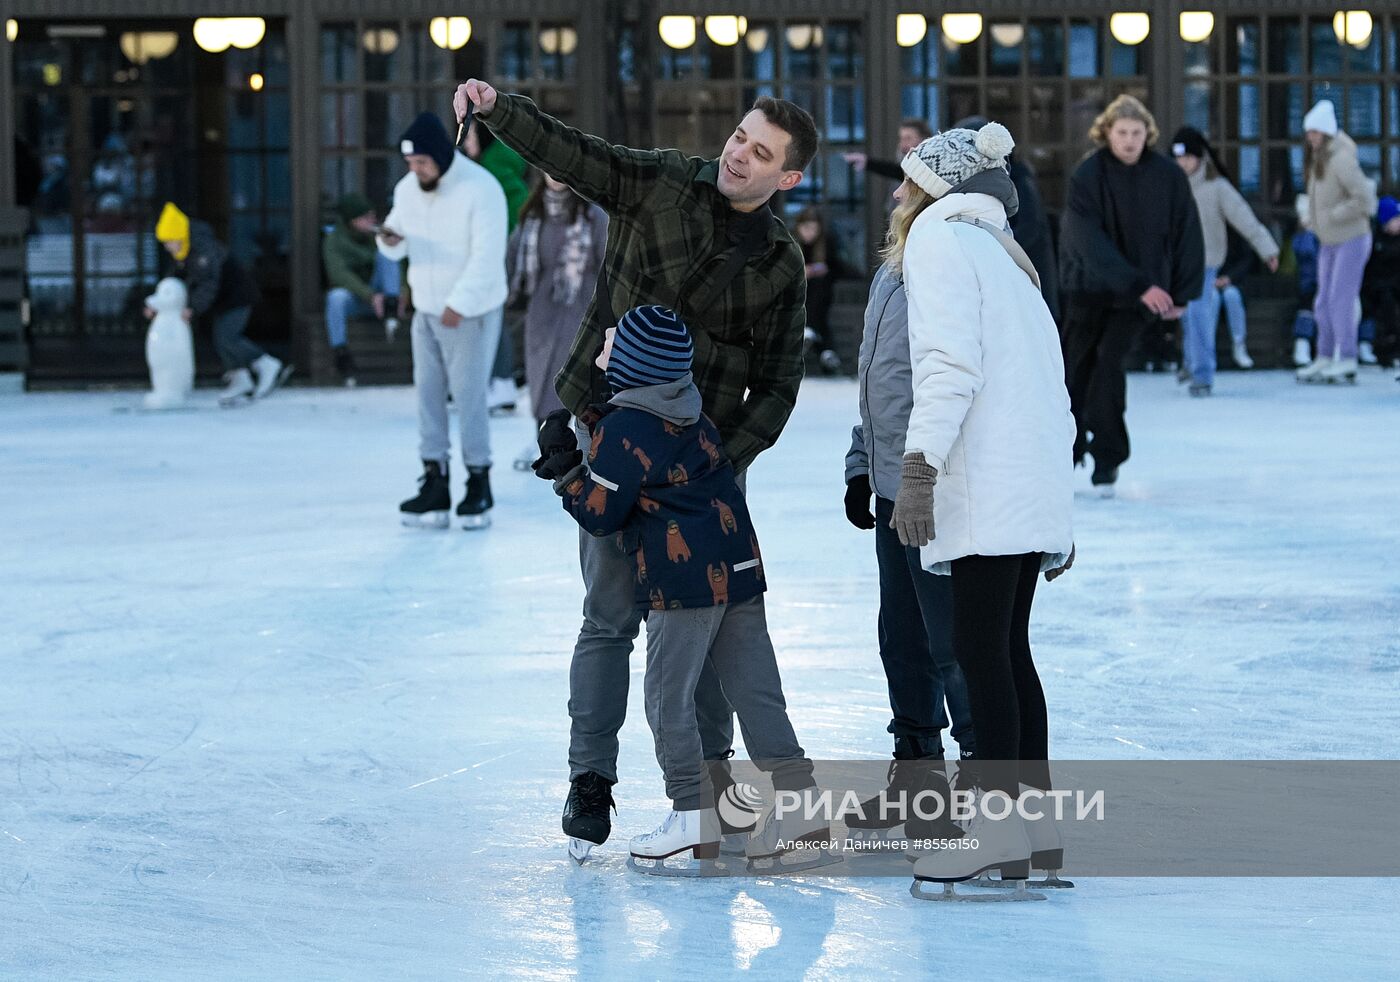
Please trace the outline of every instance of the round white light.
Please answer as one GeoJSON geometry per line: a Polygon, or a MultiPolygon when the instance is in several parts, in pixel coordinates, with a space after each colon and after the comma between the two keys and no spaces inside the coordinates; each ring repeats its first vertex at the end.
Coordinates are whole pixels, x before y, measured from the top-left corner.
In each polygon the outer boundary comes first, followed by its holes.
{"type": "Polygon", "coordinates": [[[927,31],[927,18],[922,14],[914,13],[897,14],[896,25],[896,40],[898,45],[902,47],[912,47],[918,45],[925,38],[927,31]]]}
{"type": "Polygon", "coordinates": [[[739,39],[747,32],[747,18],[730,15],[718,15],[716,16],[707,16],[704,21],[705,32],[711,41],[717,45],[724,46],[732,46],[738,43],[739,39]]]}
{"type": "Polygon", "coordinates": [[[193,36],[196,43],[202,50],[211,53],[219,53],[226,50],[231,45],[231,40],[223,18],[200,18],[195,20],[193,27],[193,36]]]}
{"type": "Polygon", "coordinates": [[[578,41],[577,32],[569,25],[543,28],[540,33],[539,38],[540,47],[543,52],[550,55],[570,55],[576,50],[578,41]]]}
{"type": "Polygon", "coordinates": [[[1025,32],[1023,25],[1019,23],[1000,23],[991,25],[990,34],[994,42],[1002,48],[1014,48],[1020,46],[1024,40],[1025,32]]]}
{"type": "Polygon", "coordinates": [[[1112,36],[1121,43],[1128,46],[1134,46],[1143,42],[1150,33],[1150,18],[1148,14],[1143,12],[1124,12],[1111,15],[1109,25],[1112,36]]]}
{"type": "Polygon", "coordinates": [[[249,88],[255,92],[259,92],[263,90],[265,83],[265,77],[260,73],[254,73],[249,76],[249,88]]]}
{"type": "Polygon", "coordinates": [[[1189,43],[1198,43],[1206,41],[1213,34],[1214,24],[1214,13],[1207,11],[1184,11],[1180,13],[1179,28],[1182,39],[1189,43]]]}
{"type": "Polygon", "coordinates": [[[241,49],[249,49],[257,46],[263,39],[265,35],[265,20],[260,17],[239,17],[224,19],[224,26],[231,46],[241,49]]]}
{"type": "Polygon", "coordinates": [[[1373,19],[1369,12],[1362,10],[1337,11],[1334,17],[1333,23],[1334,33],[1340,42],[1362,50],[1369,44],[1373,31],[1373,19]]]}
{"type": "Polygon", "coordinates": [[[946,38],[958,44],[969,44],[976,41],[980,37],[983,27],[983,19],[981,14],[975,13],[954,13],[943,15],[941,19],[941,29],[946,38]]]}
{"type": "Polygon", "coordinates": [[[143,65],[150,61],[164,58],[170,55],[178,45],[178,35],[173,32],[124,32],[119,39],[119,47],[128,60],[137,65],[143,65]]]}
{"type": "Polygon", "coordinates": [[[447,50],[459,50],[470,40],[472,33],[472,23],[467,17],[437,17],[430,20],[429,27],[430,39],[440,48],[447,50]]]}
{"type": "Polygon", "coordinates": [[[389,28],[372,28],[366,30],[362,36],[362,43],[365,50],[371,54],[386,55],[394,53],[399,45],[399,36],[396,30],[389,28]]]}
{"type": "Polygon", "coordinates": [[[17,19],[8,19],[6,22],[6,34],[8,42],[14,42],[18,36],[19,26],[17,19]]]}
{"type": "Polygon", "coordinates": [[[682,16],[668,15],[660,18],[658,22],[658,33],[663,42],[669,47],[679,50],[688,48],[694,45],[696,38],[696,19],[691,16],[682,16]]]}
{"type": "Polygon", "coordinates": [[[788,27],[785,33],[788,46],[795,51],[804,51],[812,47],[821,47],[824,42],[824,37],[822,29],[819,25],[809,24],[797,24],[788,27]]]}
{"type": "Polygon", "coordinates": [[[757,27],[745,33],[745,44],[749,51],[754,54],[760,53],[767,48],[770,39],[768,28],[757,27]]]}

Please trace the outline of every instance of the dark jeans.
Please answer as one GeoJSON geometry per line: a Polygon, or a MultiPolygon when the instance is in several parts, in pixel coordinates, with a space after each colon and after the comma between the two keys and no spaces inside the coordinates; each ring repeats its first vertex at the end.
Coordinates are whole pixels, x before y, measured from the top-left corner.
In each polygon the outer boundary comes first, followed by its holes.
{"type": "Polygon", "coordinates": [[[248,367],[265,352],[244,335],[250,316],[251,308],[246,306],[218,312],[214,316],[212,330],[214,346],[226,372],[248,367]]]}
{"type": "Polygon", "coordinates": [[[1131,452],[1125,419],[1126,403],[1126,379],[1123,360],[1148,319],[1137,311],[1074,303],[1066,323],[1063,340],[1066,381],[1077,429],[1073,453],[1077,465],[1087,452],[1093,456],[1096,471],[1114,468],[1126,461],[1131,452]]]}
{"type": "Polygon", "coordinates": [[[931,574],[920,566],[919,549],[904,547],[890,524],[894,502],[875,497],[876,547],[880,582],[879,649],[887,680],[893,717],[887,731],[895,736],[917,736],[941,748],[941,730],[948,725],[944,701],[952,717],[952,736],[961,751],[972,752],[976,749],[965,680],[952,650],[952,578],[931,574]]]}
{"type": "Polygon", "coordinates": [[[977,759],[988,763],[974,765],[978,784],[985,790],[999,790],[1018,798],[1020,782],[1042,789],[1049,789],[1047,712],[1043,692],[1031,654],[1028,628],[1041,559],[1040,553],[1009,556],[970,556],[952,561],[953,648],[964,674],[977,738],[977,759]]]}

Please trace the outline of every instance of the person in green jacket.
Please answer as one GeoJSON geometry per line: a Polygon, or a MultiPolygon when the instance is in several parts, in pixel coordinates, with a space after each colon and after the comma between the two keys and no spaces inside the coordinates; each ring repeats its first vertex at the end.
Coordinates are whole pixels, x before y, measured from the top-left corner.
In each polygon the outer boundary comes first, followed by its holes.
{"type": "Polygon", "coordinates": [[[378,218],[372,203],[362,194],[351,193],[343,196],[336,204],[338,220],[323,240],[322,253],[329,288],[325,299],[325,316],[328,339],[334,353],[336,368],[346,386],[356,385],[355,365],[347,341],[347,322],[352,317],[373,317],[385,321],[390,334],[397,327],[397,317],[386,318],[387,298],[397,298],[398,315],[402,315],[403,298],[399,288],[400,277],[398,266],[380,255],[375,243],[378,218]]]}
{"type": "MultiPolygon", "coordinates": [[[[500,184],[506,196],[508,215],[508,234],[514,232],[520,220],[522,209],[530,193],[526,178],[528,165],[513,149],[501,142],[483,125],[474,123],[469,127],[465,142],[465,148],[469,157],[487,169],[500,184]]],[[[517,348],[523,357],[521,316],[514,312],[508,312],[492,373],[491,387],[488,396],[488,405],[492,415],[514,412],[517,386],[517,348]]]]}

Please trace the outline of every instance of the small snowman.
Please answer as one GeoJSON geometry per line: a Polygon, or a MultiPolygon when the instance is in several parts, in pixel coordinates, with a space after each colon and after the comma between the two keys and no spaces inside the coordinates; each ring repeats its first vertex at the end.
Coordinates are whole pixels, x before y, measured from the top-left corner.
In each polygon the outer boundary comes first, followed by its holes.
{"type": "Polygon", "coordinates": [[[154,312],[146,339],[146,354],[153,390],[144,397],[145,408],[154,410],[178,408],[184,404],[192,389],[194,377],[194,361],[191,331],[183,316],[187,303],[187,293],[184,283],[174,278],[165,278],[158,283],[154,294],[146,298],[146,306],[154,312]]]}

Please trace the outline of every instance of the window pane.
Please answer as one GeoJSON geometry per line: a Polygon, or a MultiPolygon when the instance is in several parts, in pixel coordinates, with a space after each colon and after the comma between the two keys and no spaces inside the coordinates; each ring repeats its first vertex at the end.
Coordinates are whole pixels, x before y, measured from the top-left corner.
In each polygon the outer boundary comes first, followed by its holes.
{"type": "Polygon", "coordinates": [[[751,22],[747,33],[742,41],[745,75],[748,79],[769,80],[776,78],[777,62],[777,46],[778,26],[772,22],[751,22]]]}
{"type": "Polygon", "coordinates": [[[264,197],[262,177],[262,159],[260,154],[229,153],[228,158],[229,200],[230,207],[235,210],[247,209],[260,206],[264,197]]]}
{"type": "Polygon", "coordinates": [[[1302,138],[1302,119],[1305,111],[1303,86],[1299,83],[1270,83],[1267,92],[1267,113],[1266,134],[1269,139],[1282,141],[1302,138]]]}
{"type": "Polygon", "coordinates": [[[1269,18],[1268,25],[1268,58],[1270,72],[1280,74],[1300,74],[1304,73],[1301,26],[1297,19],[1280,18],[1269,18]]]}
{"type": "Polygon", "coordinates": [[[1379,84],[1363,84],[1349,86],[1347,105],[1347,132],[1354,137],[1381,137],[1381,88],[1379,84]]]}
{"type": "Polygon", "coordinates": [[[1212,87],[1209,82],[1194,81],[1186,84],[1184,91],[1185,108],[1184,113],[1186,123],[1204,133],[1211,133],[1214,116],[1211,103],[1212,87]]]}
{"type": "Polygon", "coordinates": [[[988,54],[989,56],[988,75],[1004,77],[1021,75],[1021,56],[1026,32],[1019,22],[992,23],[989,32],[988,54]]]}
{"type": "Polygon", "coordinates": [[[938,33],[932,26],[924,38],[916,45],[901,49],[901,57],[905,77],[914,79],[935,78],[939,76],[938,33]]]}
{"type": "Polygon", "coordinates": [[[1363,172],[1370,178],[1379,182],[1381,175],[1381,148],[1374,144],[1363,144],[1358,147],[1358,158],[1363,172]]]}
{"type": "Polygon", "coordinates": [[[1260,135],[1260,125],[1261,109],[1259,97],[1259,86],[1255,84],[1243,84],[1238,86],[1236,106],[1237,132],[1240,139],[1258,139],[1260,135]]]}
{"type": "Polygon", "coordinates": [[[1261,156],[1260,149],[1256,146],[1244,146],[1239,149],[1238,180],[1240,191],[1246,195],[1257,195],[1261,188],[1261,156]]]}
{"type": "Polygon", "coordinates": [[[1065,41],[1063,24],[1057,20],[1032,20],[1028,27],[1026,40],[1030,75],[1060,76],[1064,74],[1064,49],[1065,41]]]}
{"type": "Polygon", "coordinates": [[[528,23],[507,23],[502,28],[500,36],[500,48],[498,56],[499,75],[504,79],[513,80],[526,80],[532,76],[531,56],[530,27],[528,23]]]}
{"type": "Polygon", "coordinates": [[[1330,18],[1311,18],[1309,22],[1309,36],[1310,66],[1313,74],[1322,75],[1340,74],[1342,67],[1342,55],[1340,46],[1330,18]]]}
{"type": "Polygon", "coordinates": [[[855,79],[863,76],[864,69],[860,26],[858,22],[834,22],[828,24],[826,32],[828,69],[830,77],[855,79]]]}
{"type": "Polygon", "coordinates": [[[1109,55],[1110,73],[1115,76],[1136,76],[1144,73],[1142,66],[1145,43],[1133,46],[1125,45],[1110,37],[1110,50],[1109,55]]]}
{"type": "Polygon", "coordinates": [[[1249,75],[1258,74],[1260,67],[1260,30],[1259,21],[1255,18],[1232,18],[1228,23],[1226,46],[1226,61],[1225,70],[1228,74],[1249,75]]]}
{"type": "Polygon", "coordinates": [[[360,38],[360,42],[364,50],[364,73],[367,81],[376,82],[405,81],[410,73],[411,51],[405,43],[398,22],[368,22],[360,38]]]}
{"type": "Polygon", "coordinates": [[[945,38],[943,43],[944,51],[944,68],[946,75],[954,77],[975,77],[978,73],[978,52],[986,38],[985,33],[971,44],[959,44],[945,38]]]}
{"type": "Polygon", "coordinates": [[[1100,52],[1098,23],[1087,21],[1072,21],[1070,27],[1069,52],[1070,68],[1069,75],[1073,78],[1097,78],[1100,74],[1100,52]]]}
{"type": "Polygon", "coordinates": [[[321,33],[321,77],[324,81],[343,83],[354,82],[357,78],[357,48],[355,40],[353,24],[328,24],[323,26],[321,33]]]}
{"type": "Polygon", "coordinates": [[[322,108],[321,118],[322,132],[322,145],[326,147],[357,147],[361,142],[360,100],[358,94],[323,93],[321,98],[322,108]]]}
{"type": "Polygon", "coordinates": [[[790,23],[784,31],[783,57],[786,77],[794,79],[814,79],[819,77],[819,53],[825,41],[823,29],[820,25],[808,23],[790,23]]]}

